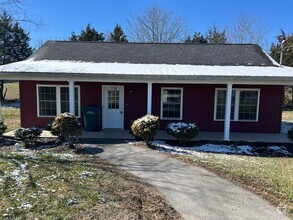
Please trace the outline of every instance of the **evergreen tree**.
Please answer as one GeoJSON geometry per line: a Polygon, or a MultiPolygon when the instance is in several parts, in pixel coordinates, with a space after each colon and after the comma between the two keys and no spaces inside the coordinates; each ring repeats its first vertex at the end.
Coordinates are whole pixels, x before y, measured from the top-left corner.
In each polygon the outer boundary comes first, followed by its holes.
{"type": "Polygon", "coordinates": [[[293,33],[289,34],[291,35],[286,35],[286,34],[282,29],[280,34],[276,36],[278,42],[275,45],[274,43],[272,44],[270,49],[271,55],[277,62],[280,62],[281,42],[284,40],[285,40],[283,52],[283,65],[293,67],[293,33]]]}
{"type": "Polygon", "coordinates": [[[114,27],[113,33],[110,33],[110,37],[109,41],[114,42],[128,42],[127,38],[123,31],[123,30],[120,25],[116,24],[115,29],[114,27]]]}
{"type": "Polygon", "coordinates": [[[208,42],[208,43],[215,44],[222,44],[227,43],[226,31],[224,29],[223,31],[219,30],[214,24],[213,28],[210,28],[208,31],[206,38],[208,42]]]}
{"type": "Polygon", "coordinates": [[[185,43],[200,44],[204,43],[208,43],[207,38],[199,32],[195,32],[192,39],[191,38],[189,35],[188,37],[185,41],[185,43]]]}
{"type": "MultiPolygon", "coordinates": [[[[293,67],[293,33],[286,35],[286,34],[282,29],[280,34],[276,36],[277,40],[276,44],[272,43],[270,50],[270,55],[279,63],[280,61],[281,43],[284,39],[285,40],[283,52],[283,65],[293,67]]],[[[284,107],[288,109],[293,109],[293,86],[286,86],[285,88],[284,101],[284,107]]]]}
{"type": "MultiPolygon", "coordinates": [[[[33,50],[29,44],[30,38],[28,33],[20,26],[18,22],[15,22],[13,18],[5,10],[0,17],[0,65],[2,65],[18,61],[24,60],[32,54],[33,50]]],[[[0,83],[0,99],[3,100],[5,96],[3,89],[4,82],[3,79],[0,83]]]]}
{"type": "Polygon", "coordinates": [[[91,28],[91,26],[92,25],[88,24],[85,30],[81,30],[80,34],[78,35],[76,35],[74,31],[73,33],[72,31],[70,39],[72,41],[99,41],[101,42],[105,40],[104,34],[102,32],[100,33],[95,30],[95,28],[91,28]]]}

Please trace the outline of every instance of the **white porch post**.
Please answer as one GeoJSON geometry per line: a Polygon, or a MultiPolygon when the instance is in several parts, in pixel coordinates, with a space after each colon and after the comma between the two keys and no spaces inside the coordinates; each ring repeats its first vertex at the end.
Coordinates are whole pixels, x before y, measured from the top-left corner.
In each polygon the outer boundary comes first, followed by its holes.
{"type": "Polygon", "coordinates": [[[75,115],[75,102],[74,93],[75,95],[74,88],[74,81],[69,81],[69,111],[70,113],[75,115]]]}
{"type": "Polygon", "coordinates": [[[230,120],[231,108],[232,92],[232,84],[230,83],[231,84],[227,84],[226,95],[226,99],[225,112],[225,116],[224,133],[224,140],[229,141],[230,139],[230,120]]]}
{"type": "Polygon", "coordinates": [[[152,82],[148,82],[147,85],[148,85],[147,88],[147,114],[150,114],[148,115],[152,114],[152,82]]]}
{"type": "Polygon", "coordinates": [[[3,121],[2,114],[2,103],[0,98],[0,121],[3,121]]]}

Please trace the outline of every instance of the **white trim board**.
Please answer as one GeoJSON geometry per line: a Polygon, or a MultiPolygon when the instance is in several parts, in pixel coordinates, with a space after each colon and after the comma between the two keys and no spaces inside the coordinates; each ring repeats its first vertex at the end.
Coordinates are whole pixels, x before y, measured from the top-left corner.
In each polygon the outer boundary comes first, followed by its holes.
{"type": "MultiPolygon", "coordinates": [[[[43,118],[41,117],[48,118],[53,118],[60,114],[61,114],[61,107],[60,102],[61,104],[60,88],[63,87],[68,87],[69,89],[69,85],[65,85],[47,84],[36,84],[36,88],[37,102],[37,117],[43,118]],[[40,115],[39,108],[39,87],[55,87],[56,89],[56,114],[58,115],[52,116],[54,115],[50,116],[40,115]]],[[[78,109],[79,113],[77,116],[79,119],[81,116],[81,103],[80,86],[78,85],[73,86],[78,89],[78,109]]]]}

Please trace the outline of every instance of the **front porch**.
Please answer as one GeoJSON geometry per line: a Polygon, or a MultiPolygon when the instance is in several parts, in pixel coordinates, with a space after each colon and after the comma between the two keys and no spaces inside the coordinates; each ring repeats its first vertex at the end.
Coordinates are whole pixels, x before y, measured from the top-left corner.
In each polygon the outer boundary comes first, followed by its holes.
{"type": "MultiPolygon", "coordinates": [[[[282,133],[255,133],[233,132],[230,133],[230,141],[239,141],[254,142],[277,143],[293,143],[287,137],[287,130],[291,123],[282,122],[282,133]]],[[[133,136],[129,132],[129,130],[113,129],[104,129],[98,132],[93,132],[83,131],[80,137],[82,139],[95,139],[104,140],[102,139],[109,140],[134,140],[133,136]]],[[[207,132],[201,131],[203,132],[199,132],[198,136],[191,140],[200,140],[219,141],[223,141],[223,132],[207,132]]],[[[155,140],[175,140],[175,138],[167,134],[165,130],[159,130],[155,136],[155,140]]],[[[53,137],[50,131],[44,130],[40,137],[42,138],[53,137]]],[[[10,131],[3,134],[3,136],[10,137],[14,137],[14,131],[10,131]]]]}
{"type": "MultiPolygon", "coordinates": [[[[236,141],[259,142],[282,143],[293,143],[287,138],[286,133],[245,133],[231,132],[230,137],[230,141],[236,141]]],[[[133,138],[128,130],[112,129],[105,129],[98,132],[89,132],[83,131],[81,138],[86,139],[106,139],[127,140],[132,140],[133,138]]],[[[208,140],[215,141],[215,140],[219,141],[223,140],[223,132],[200,132],[198,136],[194,140],[208,140]]],[[[161,140],[174,140],[174,137],[167,135],[166,131],[160,129],[154,139],[161,140]]]]}

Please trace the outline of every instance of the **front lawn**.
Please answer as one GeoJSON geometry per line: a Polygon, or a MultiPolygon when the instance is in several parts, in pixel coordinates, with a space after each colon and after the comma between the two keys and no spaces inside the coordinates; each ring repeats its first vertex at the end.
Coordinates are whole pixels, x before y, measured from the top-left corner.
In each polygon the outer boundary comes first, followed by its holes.
{"type": "Polygon", "coordinates": [[[18,82],[15,82],[11,83],[5,83],[4,86],[4,92],[7,88],[7,91],[5,99],[8,101],[18,101],[19,99],[19,84],[18,82]]]}
{"type": "Polygon", "coordinates": [[[61,147],[51,150],[28,150],[20,152],[10,152],[12,147],[0,147],[0,217],[6,219],[119,219],[183,219],[165,200],[154,188],[144,183],[137,178],[95,157],[75,154],[71,152],[64,151],[65,147],[61,147]]]}
{"type": "Polygon", "coordinates": [[[291,110],[292,111],[288,110],[284,110],[282,113],[282,120],[285,121],[293,121],[293,111],[291,110]]]}
{"type": "Polygon", "coordinates": [[[277,146],[255,148],[247,145],[237,146],[232,146],[220,145],[218,146],[210,144],[188,148],[171,146],[163,142],[155,142],[154,144],[157,148],[157,149],[166,153],[172,157],[199,166],[201,166],[231,181],[241,185],[250,190],[260,195],[282,210],[293,218],[293,162],[292,153],[287,151],[289,147],[277,146]]]}
{"type": "Polygon", "coordinates": [[[19,108],[11,107],[2,107],[1,109],[2,113],[2,117],[4,120],[4,122],[7,126],[7,130],[5,131],[9,131],[14,130],[20,127],[20,110],[19,108]]]}

